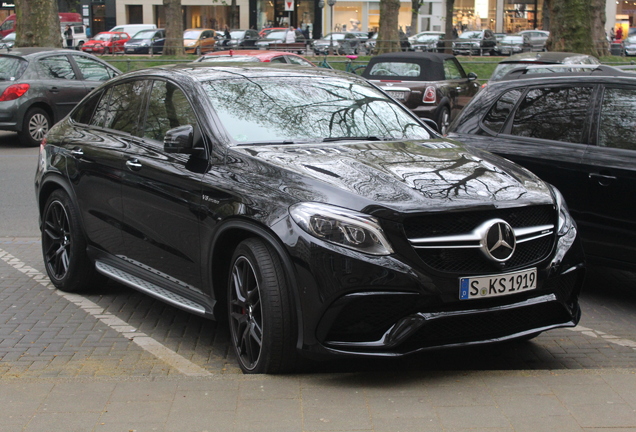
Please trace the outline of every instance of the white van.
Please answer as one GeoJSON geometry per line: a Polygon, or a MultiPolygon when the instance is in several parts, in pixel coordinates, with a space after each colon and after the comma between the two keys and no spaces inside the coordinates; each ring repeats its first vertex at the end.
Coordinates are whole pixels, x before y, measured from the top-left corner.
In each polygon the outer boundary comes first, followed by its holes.
{"type": "Polygon", "coordinates": [[[115,32],[124,32],[128,34],[132,39],[136,33],[142,30],[155,29],[157,28],[155,24],[125,24],[116,26],[108,31],[115,32]]]}
{"type": "Polygon", "coordinates": [[[89,38],[86,34],[86,28],[83,24],[79,23],[67,22],[61,22],[62,45],[65,49],[67,47],[66,38],[64,34],[65,29],[68,24],[73,32],[73,48],[80,49],[81,47],[89,38]]]}

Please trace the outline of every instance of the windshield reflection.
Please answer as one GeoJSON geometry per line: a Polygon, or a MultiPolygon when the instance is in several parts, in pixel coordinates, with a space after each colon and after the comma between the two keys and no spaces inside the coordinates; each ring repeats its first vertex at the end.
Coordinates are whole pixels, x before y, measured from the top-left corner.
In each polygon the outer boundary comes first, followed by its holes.
{"type": "Polygon", "coordinates": [[[233,139],[240,144],[246,144],[319,141],[331,137],[348,138],[376,137],[382,139],[430,139],[428,131],[403,108],[372,87],[360,81],[337,78],[315,78],[289,77],[277,79],[262,78],[206,81],[203,85],[223,125],[233,139]]]}

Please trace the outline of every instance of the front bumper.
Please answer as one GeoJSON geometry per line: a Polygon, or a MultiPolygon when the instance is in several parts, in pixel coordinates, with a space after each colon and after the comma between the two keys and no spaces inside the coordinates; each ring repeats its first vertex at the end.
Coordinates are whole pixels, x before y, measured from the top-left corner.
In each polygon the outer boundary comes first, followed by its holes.
{"type": "Polygon", "coordinates": [[[330,244],[321,243],[298,229],[290,239],[288,230],[280,233],[295,264],[300,321],[298,346],[306,356],[318,359],[335,355],[358,356],[400,356],[424,350],[489,343],[517,338],[555,328],[576,326],[580,318],[578,299],[584,276],[583,253],[576,234],[559,240],[550,256],[531,266],[537,268],[537,289],[503,296],[470,300],[459,300],[459,278],[468,274],[448,274],[431,269],[410,252],[378,257],[369,256],[330,244]]]}

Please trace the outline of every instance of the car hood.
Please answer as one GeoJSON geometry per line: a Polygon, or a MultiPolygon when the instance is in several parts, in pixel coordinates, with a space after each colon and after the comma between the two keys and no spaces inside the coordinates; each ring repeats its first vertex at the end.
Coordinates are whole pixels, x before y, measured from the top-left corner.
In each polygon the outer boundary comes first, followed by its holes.
{"type": "Polygon", "coordinates": [[[246,156],[245,175],[257,184],[264,184],[293,196],[297,200],[326,202],[357,210],[382,207],[393,212],[407,213],[479,206],[508,207],[553,202],[547,185],[528,171],[502,158],[475,148],[462,146],[448,140],[439,139],[427,141],[359,142],[333,144],[273,146],[242,146],[233,148],[246,156]]]}

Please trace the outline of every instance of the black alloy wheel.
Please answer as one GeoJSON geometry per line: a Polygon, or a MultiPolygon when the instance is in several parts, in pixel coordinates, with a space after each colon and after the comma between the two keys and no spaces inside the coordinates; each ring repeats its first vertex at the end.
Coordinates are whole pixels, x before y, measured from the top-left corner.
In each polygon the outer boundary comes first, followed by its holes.
{"type": "Polygon", "coordinates": [[[24,146],[34,147],[39,146],[48,131],[52,125],[50,115],[45,110],[36,107],[28,110],[23,120],[22,130],[19,134],[19,139],[24,146]]]}
{"type": "Polygon", "coordinates": [[[97,274],[91,261],[88,257],[86,251],[86,242],[80,228],[79,218],[76,209],[69,196],[63,190],[56,190],[51,194],[44,208],[42,220],[42,250],[46,271],[51,281],[58,289],[68,292],[75,292],[85,289],[90,282],[94,285],[103,280],[102,276],[97,274]]]}
{"type": "Polygon", "coordinates": [[[240,366],[244,373],[279,373],[292,371],[295,365],[294,328],[290,304],[290,297],[283,268],[279,257],[274,250],[259,239],[251,238],[240,243],[234,253],[230,270],[228,292],[228,316],[232,343],[240,366]]]}

